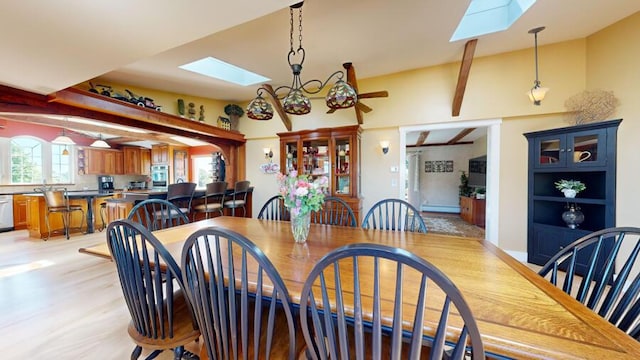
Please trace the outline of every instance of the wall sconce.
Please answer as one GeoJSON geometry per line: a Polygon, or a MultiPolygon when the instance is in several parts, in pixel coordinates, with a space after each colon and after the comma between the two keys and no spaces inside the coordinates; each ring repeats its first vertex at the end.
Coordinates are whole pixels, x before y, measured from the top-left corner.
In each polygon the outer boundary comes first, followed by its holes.
{"type": "Polygon", "coordinates": [[[383,140],[379,142],[382,149],[383,154],[387,154],[389,150],[390,141],[383,140]]]}
{"type": "Polygon", "coordinates": [[[272,162],[273,154],[271,148],[263,148],[264,156],[265,154],[265,159],[269,161],[270,162],[272,162]]]}

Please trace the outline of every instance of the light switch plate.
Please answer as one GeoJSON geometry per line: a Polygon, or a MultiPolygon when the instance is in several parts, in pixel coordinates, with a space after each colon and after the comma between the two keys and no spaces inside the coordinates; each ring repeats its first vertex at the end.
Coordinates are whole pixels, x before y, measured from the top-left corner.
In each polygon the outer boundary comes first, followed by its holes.
{"type": "Polygon", "coordinates": [[[398,166],[391,166],[390,168],[390,172],[393,173],[397,173],[399,171],[398,166]]]}

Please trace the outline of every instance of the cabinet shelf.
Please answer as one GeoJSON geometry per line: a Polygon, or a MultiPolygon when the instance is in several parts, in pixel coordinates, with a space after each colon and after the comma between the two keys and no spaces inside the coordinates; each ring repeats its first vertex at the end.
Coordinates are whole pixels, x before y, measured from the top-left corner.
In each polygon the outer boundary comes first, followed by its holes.
{"type": "Polygon", "coordinates": [[[531,198],[535,201],[545,201],[565,203],[586,204],[591,204],[606,205],[606,199],[580,198],[569,198],[563,197],[543,196],[539,196],[535,195],[531,198]]]}

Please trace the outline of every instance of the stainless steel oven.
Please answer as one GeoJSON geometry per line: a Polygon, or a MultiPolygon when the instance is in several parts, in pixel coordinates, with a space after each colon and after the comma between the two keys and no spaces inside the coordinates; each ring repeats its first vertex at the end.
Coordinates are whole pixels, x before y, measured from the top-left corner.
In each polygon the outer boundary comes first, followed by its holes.
{"type": "Polygon", "coordinates": [[[169,173],[169,169],[168,165],[153,165],[151,168],[152,187],[156,189],[161,188],[166,188],[168,185],[169,173]]]}

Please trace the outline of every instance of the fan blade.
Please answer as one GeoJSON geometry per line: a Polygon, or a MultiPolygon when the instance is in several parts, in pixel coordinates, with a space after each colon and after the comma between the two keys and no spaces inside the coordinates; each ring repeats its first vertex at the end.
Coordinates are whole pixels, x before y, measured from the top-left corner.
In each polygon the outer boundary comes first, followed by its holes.
{"type": "Polygon", "coordinates": [[[327,114],[331,114],[335,112],[337,109],[331,108],[327,111],[327,114]]]}
{"type": "Polygon", "coordinates": [[[368,113],[372,111],[372,108],[371,108],[364,104],[360,102],[357,102],[356,105],[356,107],[360,110],[365,113],[368,113]]]}
{"type": "Polygon", "coordinates": [[[360,94],[358,94],[358,98],[371,98],[388,97],[388,91],[379,91],[375,92],[372,92],[360,94]]]}

